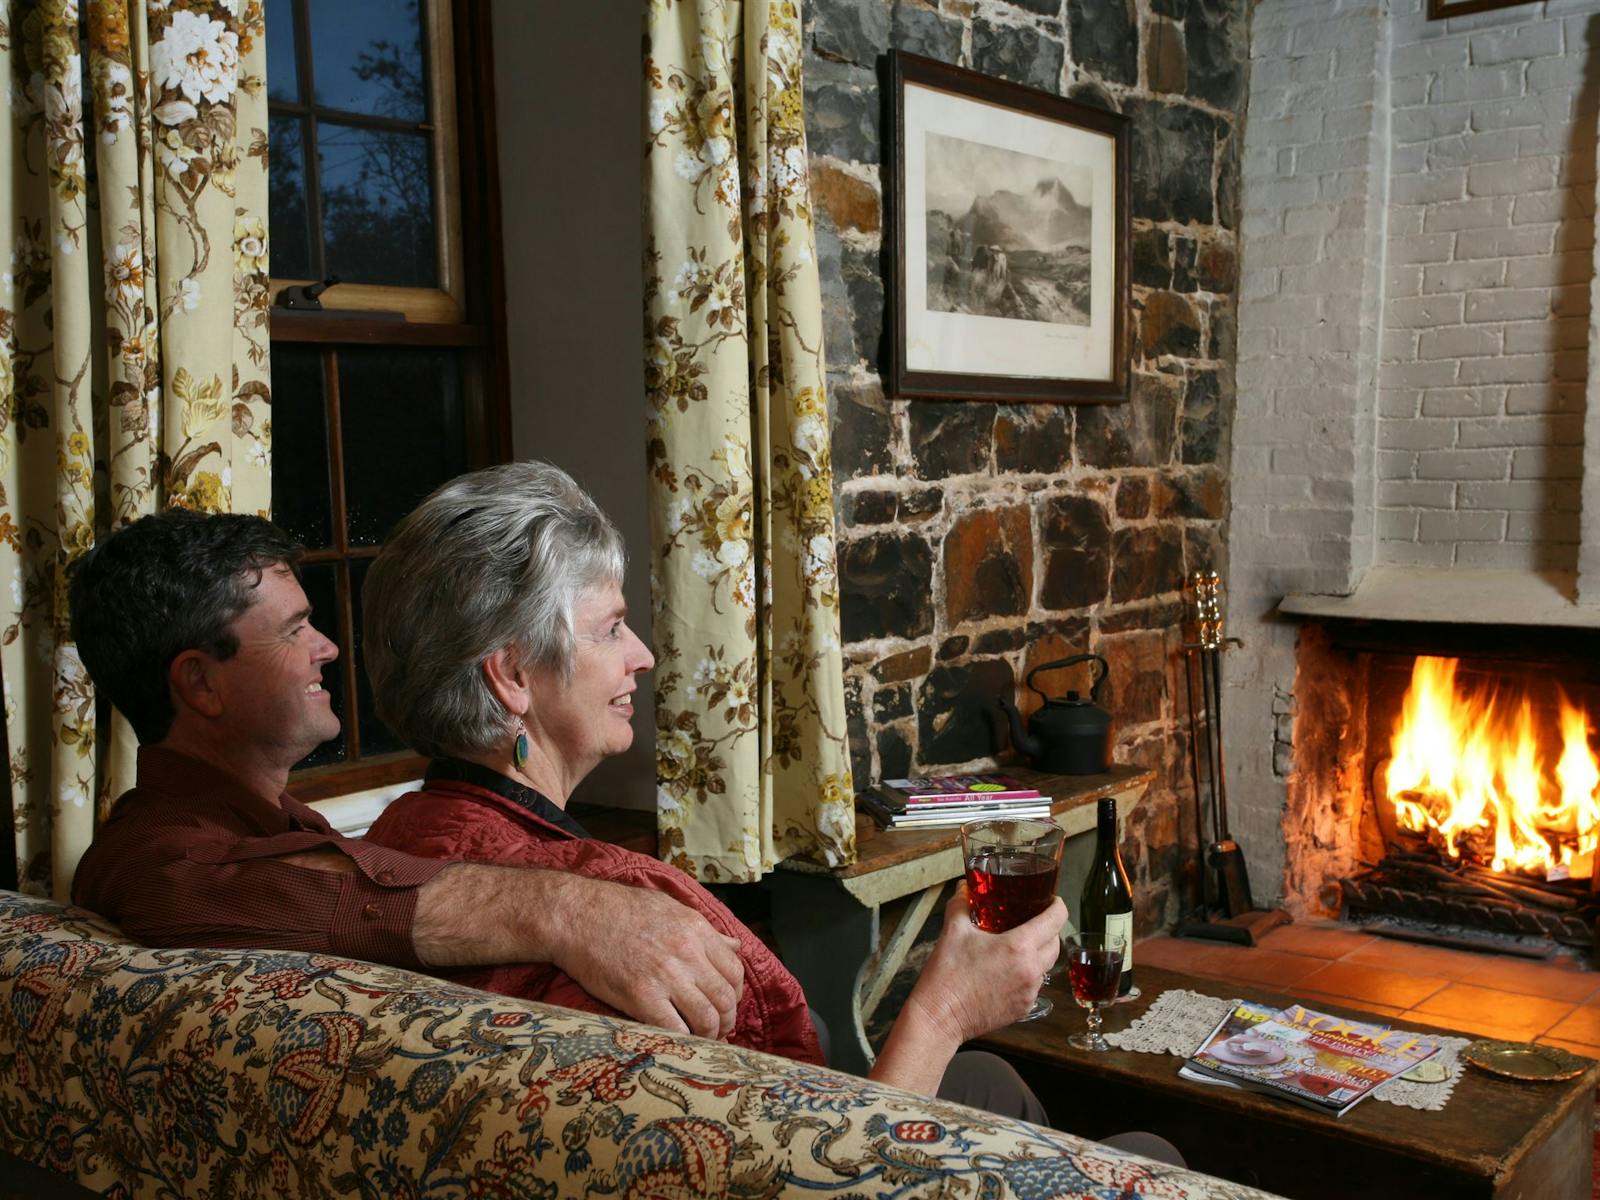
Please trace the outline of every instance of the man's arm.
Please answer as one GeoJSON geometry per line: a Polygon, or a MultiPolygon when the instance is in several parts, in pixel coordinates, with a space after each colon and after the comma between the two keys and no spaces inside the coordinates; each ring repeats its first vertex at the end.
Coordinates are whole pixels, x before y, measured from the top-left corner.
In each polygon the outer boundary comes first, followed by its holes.
{"type": "Polygon", "coordinates": [[[1047,910],[1022,925],[1001,934],[988,933],[973,925],[968,915],[965,886],[961,884],[945,909],[943,930],[932,956],[918,979],[868,1077],[928,1095],[935,1094],[951,1058],[964,1042],[1019,1019],[1028,1011],[1047,971],[1059,953],[1059,937],[1068,913],[1059,898],[1047,910]]]}
{"type": "Polygon", "coordinates": [[[586,991],[634,1019],[671,1031],[722,1039],[732,1032],[744,980],[737,939],[722,935],[696,911],[663,894],[558,871],[453,863],[420,888],[412,932],[417,957],[426,965],[441,967],[518,962],[551,962],[573,977],[586,991]]]}

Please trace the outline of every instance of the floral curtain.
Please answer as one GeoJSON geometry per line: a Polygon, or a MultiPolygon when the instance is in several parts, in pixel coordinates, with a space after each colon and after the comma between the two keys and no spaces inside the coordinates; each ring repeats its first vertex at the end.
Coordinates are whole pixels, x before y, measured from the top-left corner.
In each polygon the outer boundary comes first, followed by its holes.
{"type": "Polygon", "coordinates": [[[753,881],[790,855],[838,865],[855,859],[853,792],[846,745],[821,307],[803,127],[800,12],[793,0],[651,0],[646,43],[646,340],[659,819],[663,857],[705,881],[753,881]]]}
{"type": "Polygon", "coordinates": [[[109,731],[97,731],[94,693],[69,636],[66,568],[105,532],[163,506],[266,513],[269,506],[270,391],[268,386],[265,37],[260,0],[91,0],[82,14],[76,0],[10,0],[0,21],[0,47],[9,68],[10,119],[0,124],[0,223],[12,245],[0,287],[0,661],[19,884],[26,890],[64,897],[100,810],[131,783],[134,737],[119,715],[109,731]]]}

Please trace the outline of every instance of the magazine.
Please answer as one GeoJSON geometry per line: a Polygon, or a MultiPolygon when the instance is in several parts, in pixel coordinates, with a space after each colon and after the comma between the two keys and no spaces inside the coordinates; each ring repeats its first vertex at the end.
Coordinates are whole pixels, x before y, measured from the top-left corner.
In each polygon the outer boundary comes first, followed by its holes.
{"type": "Polygon", "coordinates": [[[1339,1116],[1379,1088],[1438,1052],[1439,1044],[1420,1035],[1382,1025],[1359,1022],[1296,1005],[1281,1009],[1239,1000],[1179,1072],[1184,1077],[1205,1082],[1219,1082],[1285,1098],[1320,1111],[1339,1116]]]}
{"type": "Polygon", "coordinates": [[[1039,799],[1042,793],[1005,774],[979,774],[883,780],[876,790],[890,807],[1022,799],[1039,799]]]}
{"type": "Polygon", "coordinates": [[[1051,800],[1043,796],[1026,799],[893,807],[878,792],[858,794],[858,807],[872,817],[885,829],[938,828],[958,826],[969,821],[987,818],[1049,820],[1051,813],[1051,800]]]}

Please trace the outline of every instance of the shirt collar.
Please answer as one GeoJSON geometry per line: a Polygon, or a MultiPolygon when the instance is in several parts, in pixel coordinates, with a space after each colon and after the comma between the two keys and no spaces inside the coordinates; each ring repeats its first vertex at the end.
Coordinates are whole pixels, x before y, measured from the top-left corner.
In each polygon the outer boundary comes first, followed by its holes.
{"type": "Polygon", "coordinates": [[[220,767],[161,745],[143,745],[137,750],[137,784],[139,788],[159,792],[178,802],[205,809],[224,806],[266,835],[294,829],[310,829],[323,832],[331,828],[321,815],[285,793],[274,802],[256,794],[220,767]]]}
{"type": "Polygon", "coordinates": [[[426,774],[426,781],[439,780],[461,782],[490,791],[511,801],[542,820],[576,837],[586,838],[590,836],[583,826],[564,810],[537,791],[480,764],[452,757],[432,759],[426,774]]]}

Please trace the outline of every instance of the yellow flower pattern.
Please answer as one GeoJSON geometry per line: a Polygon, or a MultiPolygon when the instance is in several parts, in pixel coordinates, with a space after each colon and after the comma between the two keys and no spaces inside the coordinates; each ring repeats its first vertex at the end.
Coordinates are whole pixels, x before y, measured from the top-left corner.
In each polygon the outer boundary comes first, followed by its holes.
{"type": "Polygon", "coordinates": [[[245,153],[267,130],[263,9],[257,0],[22,0],[0,22],[11,103],[0,223],[12,248],[0,282],[0,652],[19,878],[25,890],[63,895],[101,806],[130,782],[134,740],[119,716],[110,730],[96,728],[94,691],[70,641],[67,596],[69,566],[107,531],[164,505],[265,512],[270,498],[266,159],[245,153]],[[93,147],[95,204],[89,198],[88,148],[93,147]],[[225,67],[199,80],[194,62],[225,67]]]}
{"type": "Polygon", "coordinates": [[[652,0],[647,50],[645,334],[656,670],[658,813],[664,857],[705,881],[757,880],[780,859],[801,855],[833,865],[854,861],[853,791],[847,753],[834,552],[833,495],[818,281],[804,139],[800,10],[795,4],[770,0],[652,0]]]}

